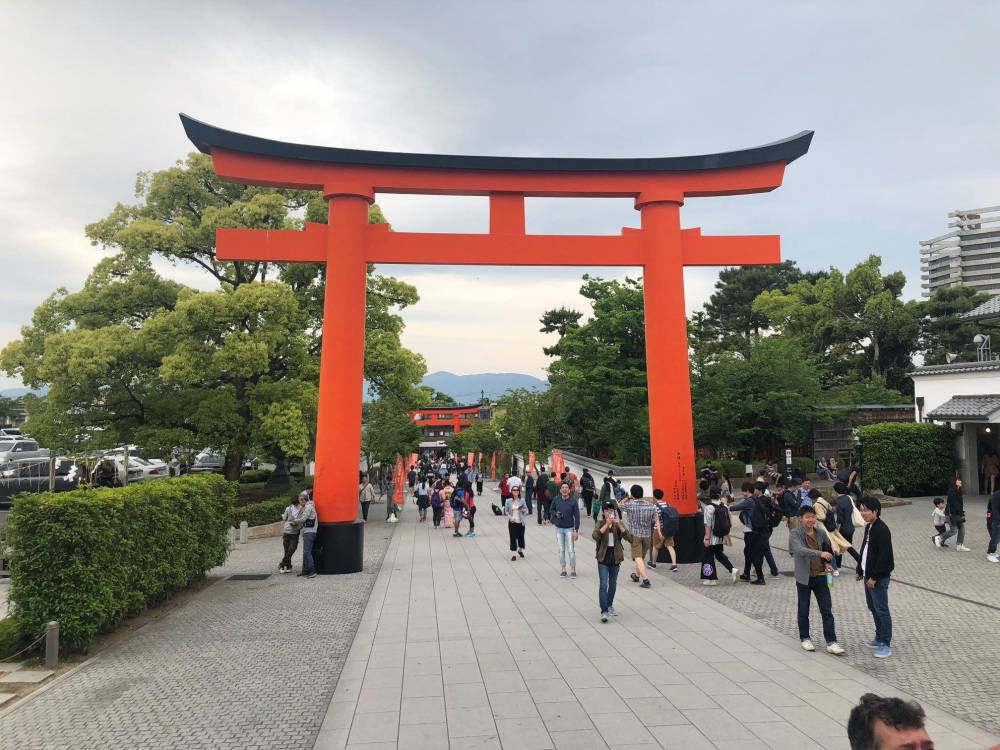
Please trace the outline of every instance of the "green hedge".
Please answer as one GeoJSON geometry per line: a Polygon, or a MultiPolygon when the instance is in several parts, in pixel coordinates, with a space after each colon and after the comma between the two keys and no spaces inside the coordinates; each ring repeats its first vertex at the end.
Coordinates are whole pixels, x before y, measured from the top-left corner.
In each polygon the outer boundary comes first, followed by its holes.
{"type": "Polygon", "coordinates": [[[792,465],[800,470],[803,474],[808,475],[815,473],[816,467],[815,462],[812,458],[806,457],[792,457],[792,465]]]}
{"type": "Polygon", "coordinates": [[[274,498],[244,505],[234,509],[231,513],[231,525],[238,528],[242,521],[247,521],[248,526],[258,526],[273,523],[280,520],[285,508],[289,505],[292,495],[283,495],[274,498]]]}
{"type": "Polygon", "coordinates": [[[111,489],[82,489],[69,492],[18,496],[9,515],[8,540],[11,546],[11,612],[24,636],[40,633],[46,621],[59,621],[61,640],[67,651],[86,650],[98,634],[204,578],[207,571],[225,561],[228,551],[227,534],[236,487],[217,474],[175,478],[111,489]]]}
{"type": "Polygon", "coordinates": [[[240,477],[239,482],[242,484],[251,484],[264,482],[268,481],[271,475],[271,471],[264,469],[245,471],[240,477]]]}
{"type": "MultiPolygon", "coordinates": [[[[26,642],[19,623],[13,617],[7,617],[0,620],[0,661],[4,661],[13,656],[23,648],[31,641],[26,642]]],[[[36,637],[42,633],[39,633],[34,636],[36,637]]]]}
{"type": "Polygon", "coordinates": [[[859,432],[863,465],[862,483],[866,489],[882,489],[885,493],[906,497],[944,493],[956,467],[954,451],[955,432],[947,426],[928,423],[882,423],[860,427],[859,432]]]}
{"type": "Polygon", "coordinates": [[[746,462],[737,460],[727,459],[699,459],[696,463],[696,468],[699,473],[705,465],[710,462],[716,470],[723,472],[733,480],[742,479],[745,477],[745,472],[746,462]]]}

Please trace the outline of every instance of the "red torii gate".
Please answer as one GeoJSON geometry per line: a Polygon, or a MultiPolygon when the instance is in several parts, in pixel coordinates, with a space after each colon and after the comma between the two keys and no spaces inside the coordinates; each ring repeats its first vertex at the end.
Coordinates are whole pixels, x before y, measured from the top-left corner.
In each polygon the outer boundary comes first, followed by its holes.
{"type": "Polygon", "coordinates": [[[683,267],[780,263],[780,236],[703,236],[698,228],[680,229],[680,209],[686,198],[766,192],[781,186],[785,165],[808,152],[812,130],[760,147],[709,155],[627,159],[489,157],[381,152],[312,146],[265,139],[216,128],[181,114],[184,131],[199,150],[210,155],[221,179],[258,185],[322,191],[329,205],[329,224],[308,223],[303,231],[217,229],[217,258],[228,261],[319,262],[328,263],[320,376],[314,496],[319,517],[320,573],[356,572],[362,570],[363,526],[357,519],[356,459],[359,455],[365,326],[366,265],[370,263],[492,265],[643,266],[649,414],[653,480],[684,515],[677,542],[681,560],[700,560],[700,517],[697,512],[683,267]],[[387,225],[368,225],[368,207],[379,193],[489,196],[490,230],[488,234],[391,233],[387,225]],[[524,197],[631,197],[641,215],[641,229],[625,228],[619,236],[533,235],[525,234],[524,197]]]}

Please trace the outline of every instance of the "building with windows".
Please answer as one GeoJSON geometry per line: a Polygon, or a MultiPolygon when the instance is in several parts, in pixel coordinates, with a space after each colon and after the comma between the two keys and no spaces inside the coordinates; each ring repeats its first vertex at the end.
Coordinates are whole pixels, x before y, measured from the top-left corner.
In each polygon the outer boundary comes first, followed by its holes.
{"type": "Polygon", "coordinates": [[[411,411],[410,416],[420,428],[425,441],[434,441],[444,445],[443,440],[450,435],[460,432],[471,425],[477,419],[488,420],[492,418],[492,410],[489,404],[477,404],[464,406],[429,406],[411,411]]]}
{"type": "Polygon", "coordinates": [[[951,231],[938,237],[920,242],[922,291],[924,297],[931,297],[938,288],[962,284],[990,294],[1000,294],[1000,206],[954,211],[949,214],[951,231]]]}

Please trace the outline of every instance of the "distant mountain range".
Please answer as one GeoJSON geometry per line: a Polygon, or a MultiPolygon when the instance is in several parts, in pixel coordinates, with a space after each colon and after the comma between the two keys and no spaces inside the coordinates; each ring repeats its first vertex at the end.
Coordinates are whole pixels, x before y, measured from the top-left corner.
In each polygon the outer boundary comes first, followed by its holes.
{"type": "Polygon", "coordinates": [[[47,388],[39,390],[23,387],[18,388],[13,388],[4,390],[0,390],[0,397],[15,399],[20,398],[25,395],[30,394],[43,395],[47,392],[47,388]]]}
{"type": "Polygon", "coordinates": [[[461,404],[478,403],[482,392],[492,399],[497,399],[510,389],[522,388],[534,391],[546,391],[549,386],[548,382],[533,376],[519,373],[487,373],[458,375],[445,371],[437,371],[424,377],[422,385],[427,386],[450,396],[461,404]]]}

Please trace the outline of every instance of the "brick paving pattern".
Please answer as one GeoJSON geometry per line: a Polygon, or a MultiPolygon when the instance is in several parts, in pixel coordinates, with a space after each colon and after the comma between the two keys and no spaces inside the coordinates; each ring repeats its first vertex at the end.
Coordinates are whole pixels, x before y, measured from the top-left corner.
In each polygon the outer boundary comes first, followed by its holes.
{"type": "MultiPolygon", "coordinates": [[[[864,691],[911,697],[890,684],[899,666],[890,659],[884,675],[873,676],[844,658],[802,652],[797,641],[756,619],[761,613],[727,606],[673,579],[691,579],[697,566],[672,576],[663,566],[654,572],[652,589],[642,590],[630,582],[624,565],[615,606],[621,614],[606,625],[598,622],[596,565],[588,528],[578,546],[578,580],[559,578],[554,530],[530,523],[527,530],[527,559],[510,562],[505,520],[489,515],[489,494],[480,505],[476,539],[453,539],[450,531],[416,524],[409,505],[393,538],[315,745],[316,750],[516,748],[520,750],[655,747],[683,750],[847,749],[845,726],[849,710],[864,691]]],[[[985,748],[999,738],[950,715],[927,700],[928,726],[937,747],[964,750],[985,748]]],[[[790,580],[764,589],[720,586],[709,596],[758,594],[761,610],[792,611],[790,580]]],[[[856,637],[844,621],[846,639],[856,637]]],[[[838,587],[838,602],[849,586],[838,587]]]]}
{"type": "Polygon", "coordinates": [[[312,747],[376,577],[393,528],[377,521],[366,528],[365,572],[347,576],[321,576],[311,580],[277,573],[281,539],[264,539],[237,546],[224,566],[209,575],[274,574],[262,581],[218,581],[158,621],[152,622],[0,718],[0,749],[13,750],[163,748],[241,748],[294,749],[312,747]]]}
{"type": "MultiPolygon", "coordinates": [[[[917,498],[912,505],[886,509],[883,517],[892,530],[895,561],[894,580],[890,587],[890,606],[893,616],[893,657],[878,661],[861,642],[875,635],[860,583],[854,582],[853,565],[838,580],[832,592],[838,639],[847,650],[848,663],[913,695],[924,704],[931,704],[991,732],[1000,734],[1000,721],[996,708],[1000,703],[1000,565],[986,561],[985,499],[966,499],[967,523],[966,545],[974,551],[962,554],[954,550],[955,536],[948,540],[952,548],[940,551],[931,544],[931,498],[917,498]]],[[[696,566],[682,566],[682,572],[673,576],[683,584],[797,640],[794,579],[784,576],[769,580],[766,587],[720,585],[714,588],[700,586],[696,566]]],[[[776,561],[782,571],[792,571],[792,562],[787,553],[787,532],[782,525],[771,538],[776,561]]],[[[813,605],[810,631],[815,642],[823,641],[818,611],[813,605]]],[[[734,545],[726,550],[735,564],[742,565],[742,539],[734,535],[734,545]]],[[[860,547],[861,531],[857,531],[854,540],[860,547]]]]}

